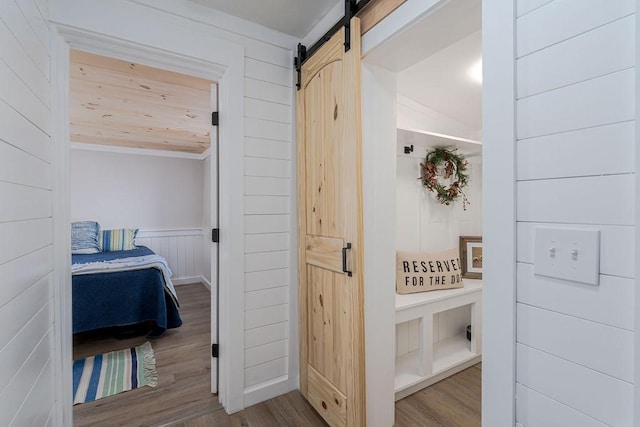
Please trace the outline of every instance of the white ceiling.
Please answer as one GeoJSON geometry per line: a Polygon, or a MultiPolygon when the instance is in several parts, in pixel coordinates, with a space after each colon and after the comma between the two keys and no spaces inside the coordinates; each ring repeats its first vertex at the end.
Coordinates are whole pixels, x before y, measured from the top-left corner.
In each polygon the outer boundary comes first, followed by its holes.
{"type": "Polygon", "coordinates": [[[395,72],[400,71],[434,54],[473,33],[481,30],[482,10],[482,0],[446,0],[426,12],[424,16],[419,17],[412,23],[390,38],[384,45],[376,47],[374,51],[368,52],[366,58],[367,62],[395,72]]]}
{"type": "MultiPolygon", "coordinates": [[[[439,113],[459,124],[465,134],[481,134],[482,124],[482,88],[480,84],[469,77],[469,69],[481,59],[481,50],[482,0],[446,0],[417,19],[406,28],[391,37],[388,42],[367,53],[365,61],[397,73],[399,94],[413,101],[439,113]]],[[[430,132],[435,129],[423,129],[430,132]]]]}
{"type": "Polygon", "coordinates": [[[327,12],[341,0],[190,0],[201,5],[213,8],[220,11],[264,26],[299,38],[304,37],[324,16],[327,12]]]}
{"type": "Polygon", "coordinates": [[[480,130],[482,126],[482,84],[470,77],[470,69],[481,59],[482,49],[481,30],[445,48],[412,66],[398,73],[398,93],[423,105],[450,117],[475,130],[480,130]]]}

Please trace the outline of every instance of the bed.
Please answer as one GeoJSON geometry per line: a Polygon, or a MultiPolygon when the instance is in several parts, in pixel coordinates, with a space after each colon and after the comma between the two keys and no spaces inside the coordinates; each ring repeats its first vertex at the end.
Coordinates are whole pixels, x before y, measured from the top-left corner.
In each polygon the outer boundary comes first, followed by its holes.
{"type": "Polygon", "coordinates": [[[145,246],[139,246],[134,250],[103,252],[91,254],[72,254],[72,282],[73,334],[103,328],[147,324],[151,327],[148,337],[159,337],[168,329],[179,327],[182,323],[179,311],[179,304],[169,277],[171,273],[164,259],[145,246]]]}

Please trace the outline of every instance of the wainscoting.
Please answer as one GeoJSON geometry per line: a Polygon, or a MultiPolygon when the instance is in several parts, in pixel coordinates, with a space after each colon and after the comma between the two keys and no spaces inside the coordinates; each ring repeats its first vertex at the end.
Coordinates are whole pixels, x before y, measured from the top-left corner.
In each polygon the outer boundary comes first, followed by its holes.
{"type": "Polygon", "coordinates": [[[148,247],[166,259],[173,273],[172,280],[175,285],[198,282],[203,282],[203,228],[191,228],[189,229],[155,230],[140,230],[137,235],[136,240],[136,245],[143,245],[148,247]]]}

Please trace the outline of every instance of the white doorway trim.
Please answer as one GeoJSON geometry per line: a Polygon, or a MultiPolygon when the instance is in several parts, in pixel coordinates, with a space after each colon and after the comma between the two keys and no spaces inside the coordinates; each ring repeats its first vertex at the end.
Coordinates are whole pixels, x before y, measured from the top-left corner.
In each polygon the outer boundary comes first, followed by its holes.
{"type": "Polygon", "coordinates": [[[396,73],[382,69],[365,61],[362,62],[362,192],[364,239],[365,339],[365,364],[367,407],[367,420],[370,426],[388,426],[394,424],[395,398],[396,329],[395,294],[395,285],[396,262],[396,188],[397,184],[396,143],[396,73]],[[394,230],[394,232],[379,232],[383,230],[394,230]]]}
{"type": "Polygon", "coordinates": [[[483,56],[483,242],[486,259],[483,269],[483,282],[487,284],[483,289],[483,344],[482,389],[482,424],[489,426],[511,426],[515,424],[516,416],[515,404],[516,366],[516,218],[516,111],[515,2],[500,2],[482,0],[483,56]]]}
{"type": "Polygon", "coordinates": [[[219,401],[229,413],[243,409],[244,367],[243,347],[244,315],[244,267],[243,263],[244,243],[243,202],[244,148],[244,48],[240,45],[220,39],[206,58],[181,54],[177,49],[171,50],[82,29],[53,23],[55,33],[52,39],[52,143],[54,155],[54,212],[55,292],[55,346],[57,413],[58,425],[70,426],[72,422],[71,382],[72,334],[70,249],[69,143],[69,96],[68,91],[69,69],[69,49],[72,48],[200,77],[218,82],[220,115],[219,138],[219,198],[220,208],[219,225],[224,234],[219,245],[220,266],[219,275],[220,300],[218,317],[220,325],[219,390],[219,401]]]}
{"type": "MultiPolygon", "coordinates": [[[[635,142],[635,192],[633,196],[635,201],[635,234],[634,238],[635,244],[635,276],[634,309],[635,316],[634,325],[634,349],[636,357],[634,357],[634,382],[633,419],[636,426],[640,424],[640,359],[636,356],[640,355],[640,316],[640,292],[638,286],[640,279],[640,167],[640,149],[637,148],[637,142],[640,135],[640,83],[640,65],[640,31],[636,30],[635,41],[635,142]]],[[[636,10],[635,21],[636,28],[640,28],[640,0],[636,0],[635,3],[636,10]]]]}

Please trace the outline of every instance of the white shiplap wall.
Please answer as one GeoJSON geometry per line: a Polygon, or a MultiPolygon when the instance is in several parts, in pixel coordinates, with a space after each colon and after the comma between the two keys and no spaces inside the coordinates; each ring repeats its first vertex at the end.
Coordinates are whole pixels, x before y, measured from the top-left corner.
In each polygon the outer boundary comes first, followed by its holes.
{"type": "Polygon", "coordinates": [[[290,286],[296,286],[291,281],[291,249],[292,165],[292,99],[293,95],[292,54],[283,50],[279,56],[258,55],[247,52],[245,66],[245,288],[245,404],[250,405],[262,399],[261,389],[268,385],[286,381],[291,376],[295,378],[298,372],[289,372],[290,344],[289,340],[290,286]]]}
{"type": "Polygon", "coordinates": [[[0,425],[44,425],[53,422],[54,392],[53,285],[52,167],[52,154],[50,140],[50,57],[47,1],[43,0],[2,0],[0,6],[0,116],[0,322],[3,326],[0,335],[0,425]]]}
{"type": "Polygon", "coordinates": [[[631,426],[633,421],[634,251],[634,193],[635,1],[577,0],[519,0],[516,23],[517,39],[517,241],[517,421],[523,426],[631,426]],[[539,226],[592,228],[601,230],[601,260],[600,283],[597,287],[533,275],[535,227],[539,226]]]}

